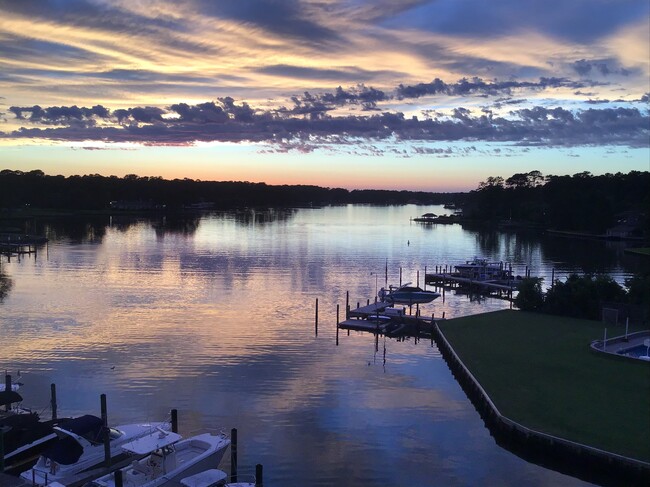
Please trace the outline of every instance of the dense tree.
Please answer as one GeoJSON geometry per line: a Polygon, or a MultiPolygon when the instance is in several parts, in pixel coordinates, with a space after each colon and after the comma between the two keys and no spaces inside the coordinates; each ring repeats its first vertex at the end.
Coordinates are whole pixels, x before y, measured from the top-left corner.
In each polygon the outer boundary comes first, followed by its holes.
{"type": "Polygon", "coordinates": [[[351,203],[386,204],[404,204],[412,202],[427,204],[459,203],[464,195],[456,193],[433,193],[408,191],[348,190],[340,188],[326,188],[309,185],[288,185],[274,186],[261,183],[226,181],[207,181],[184,179],[166,180],[160,177],[141,177],[135,174],[129,174],[121,178],[113,176],[107,177],[96,174],[80,176],[49,176],[38,170],[28,172],[3,170],[0,173],[0,208],[10,209],[28,206],[42,208],[78,210],[98,210],[108,208],[111,201],[138,202],[140,207],[178,209],[199,203],[211,203],[220,208],[229,208],[247,206],[294,206],[351,203]]]}
{"type": "Polygon", "coordinates": [[[468,194],[464,208],[464,217],[488,223],[510,220],[561,230],[566,230],[597,234],[604,234],[608,228],[615,226],[623,213],[633,211],[643,216],[642,226],[646,235],[650,235],[650,198],[647,191],[650,186],[650,172],[633,171],[628,174],[617,173],[594,176],[588,172],[583,172],[570,176],[552,176],[544,177],[538,170],[527,173],[517,173],[505,180],[501,177],[492,176],[479,184],[478,189],[468,194]]]}
{"type": "Polygon", "coordinates": [[[532,277],[528,278],[524,278],[518,286],[518,292],[514,302],[515,306],[524,311],[539,311],[542,307],[544,303],[544,296],[541,285],[542,285],[543,278],[532,277]]]}
{"type": "Polygon", "coordinates": [[[590,275],[580,276],[572,274],[564,282],[558,281],[554,282],[552,287],[547,291],[544,301],[543,310],[547,313],[595,320],[600,319],[601,311],[601,305],[602,301],[624,303],[628,300],[625,290],[609,276],[603,275],[594,276],[590,275]]]}

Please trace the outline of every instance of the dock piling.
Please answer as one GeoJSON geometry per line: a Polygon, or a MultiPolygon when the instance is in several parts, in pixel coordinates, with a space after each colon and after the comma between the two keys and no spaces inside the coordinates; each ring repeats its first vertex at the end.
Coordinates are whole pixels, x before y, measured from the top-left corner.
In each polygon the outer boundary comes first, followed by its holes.
{"type": "Polygon", "coordinates": [[[176,409],[172,409],[171,412],[171,426],[172,432],[177,433],[178,433],[178,410],[176,409]]]}
{"type": "Polygon", "coordinates": [[[100,394],[100,400],[101,416],[103,428],[103,438],[105,462],[105,467],[110,468],[111,464],[110,437],[108,425],[107,405],[106,394],[100,394]]]}
{"type": "Polygon", "coordinates": [[[51,419],[56,421],[57,417],[57,403],[56,390],[56,386],[53,382],[51,385],[51,419]]]}
{"type": "Polygon", "coordinates": [[[235,484],[238,480],[237,471],[237,429],[232,427],[231,434],[231,482],[235,484]]]}
{"type": "MultiPolygon", "coordinates": [[[[5,376],[5,391],[9,392],[10,391],[12,390],[12,380],[11,375],[7,374],[5,376]]],[[[4,409],[8,412],[11,408],[11,404],[7,404],[4,409]]]]}
{"type": "Polygon", "coordinates": [[[123,487],[123,474],[122,470],[118,469],[117,469],[114,474],[114,481],[115,487],[123,487]]]}
{"type": "Polygon", "coordinates": [[[349,291],[346,291],[346,303],[345,314],[345,318],[346,320],[349,319],[349,291]]]}
{"type": "Polygon", "coordinates": [[[315,305],[315,334],[317,337],[318,333],[318,298],[316,298],[315,305]]]}
{"type": "Polygon", "coordinates": [[[4,427],[0,427],[0,473],[1,475],[4,471],[5,462],[4,461],[4,427]]]}
{"type": "Polygon", "coordinates": [[[263,468],[262,464],[257,464],[255,470],[255,487],[263,487],[263,468]]]}

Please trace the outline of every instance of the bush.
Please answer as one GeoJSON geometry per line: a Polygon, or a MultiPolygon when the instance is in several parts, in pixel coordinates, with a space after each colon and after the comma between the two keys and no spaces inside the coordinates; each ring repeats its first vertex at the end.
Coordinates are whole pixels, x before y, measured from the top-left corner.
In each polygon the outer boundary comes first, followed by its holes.
{"type": "Polygon", "coordinates": [[[544,298],[541,285],[543,278],[529,277],[522,280],[518,287],[518,292],[514,302],[515,306],[524,311],[536,311],[541,309],[544,303],[544,298]]]}

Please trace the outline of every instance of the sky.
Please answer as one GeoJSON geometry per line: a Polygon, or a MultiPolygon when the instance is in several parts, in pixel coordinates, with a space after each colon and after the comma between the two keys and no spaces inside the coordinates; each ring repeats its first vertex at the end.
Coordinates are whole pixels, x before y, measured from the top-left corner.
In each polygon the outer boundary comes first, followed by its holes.
{"type": "Polygon", "coordinates": [[[538,170],[545,175],[650,171],[650,2],[646,0],[191,0],[0,0],[0,170],[42,170],[47,174],[81,174],[124,175],[316,185],[330,187],[432,191],[469,191],[488,178],[538,170]]]}

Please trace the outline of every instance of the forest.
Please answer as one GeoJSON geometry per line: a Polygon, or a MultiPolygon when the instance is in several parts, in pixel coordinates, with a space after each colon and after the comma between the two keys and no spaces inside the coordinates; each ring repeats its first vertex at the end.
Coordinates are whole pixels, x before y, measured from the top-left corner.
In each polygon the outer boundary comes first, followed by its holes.
{"type": "Polygon", "coordinates": [[[132,174],[122,177],[93,174],[80,176],[46,175],[42,170],[24,171],[0,169],[0,211],[6,213],[11,210],[28,208],[73,211],[138,210],[172,211],[191,208],[296,207],[335,204],[453,204],[463,212],[458,215],[458,221],[494,226],[532,227],[602,235],[610,228],[624,224],[631,228],[631,238],[648,238],[650,234],[650,172],[633,171],[626,174],[621,173],[596,175],[586,172],[564,176],[544,175],[539,171],[515,174],[507,178],[492,176],[479,184],[477,189],[466,193],[446,193],[380,190],[352,190],[305,185],[280,185],[235,181],[206,181],[187,179],[166,180],[161,177],[142,177],[132,174]]]}
{"type": "Polygon", "coordinates": [[[569,176],[544,176],[538,170],[526,173],[518,173],[506,179],[502,177],[490,177],[480,183],[478,188],[468,194],[463,206],[463,218],[499,225],[525,226],[602,235],[609,229],[625,222],[635,229],[632,236],[646,239],[650,234],[649,218],[650,212],[650,172],[633,171],[627,174],[619,173],[594,176],[587,171],[569,176]]]}
{"type": "Polygon", "coordinates": [[[5,210],[29,207],[33,208],[89,211],[113,208],[156,209],[174,210],[191,207],[235,208],[240,207],[284,207],[312,205],[359,203],[370,204],[443,204],[459,201],[464,195],[457,193],[444,193],[378,190],[348,190],[340,188],[327,188],[309,185],[270,185],[263,183],[228,181],[206,181],[187,179],[166,180],[161,177],[141,177],[133,174],[122,177],[94,175],[75,176],[47,175],[39,169],[27,172],[6,169],[0,171],[0,210],[5,210]]]}

